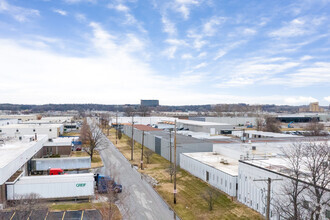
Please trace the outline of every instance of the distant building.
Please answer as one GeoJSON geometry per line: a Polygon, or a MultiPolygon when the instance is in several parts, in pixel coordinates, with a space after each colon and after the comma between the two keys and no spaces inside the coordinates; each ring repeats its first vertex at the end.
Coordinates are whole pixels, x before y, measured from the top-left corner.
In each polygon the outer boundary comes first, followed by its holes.
{"type": "Polygon", "coordinates": [[[309,111],[312,112],[323,112],[324,110],[324,109],[319,107],[319,103],[317,102],[313,102],[309,104],[309,111]]]}
{"type": "Polygon", "coordinates": [[[141,106],[154,107],[160,106],[159,105],[159,100],[141,100],[141,106]]]}

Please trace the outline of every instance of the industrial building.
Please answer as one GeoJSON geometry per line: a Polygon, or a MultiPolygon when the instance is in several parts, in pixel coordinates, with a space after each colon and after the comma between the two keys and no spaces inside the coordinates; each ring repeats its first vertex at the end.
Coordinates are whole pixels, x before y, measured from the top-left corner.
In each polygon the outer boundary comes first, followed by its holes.
{"type": "Polygon", "coordinates": [[[37,115],[0,115],[0,119],[16,119],[20,122],[22,122],[32,120],[37,120],[37,115]]]}
{"type": "Polygon", "coordinates": [[[63,128],[64,130],[63,124],[8,124],[10,125],[2,126],[0,128],[0,135],[11,137],[19,137],[25,135],[44,134],[48,135],[48,138],[54,138],[58,137],[63,134],[63,128]]]}
{"type": "Polygon", "coordinates": [[[159,100],[141,100],[140,105],[141,103],[141,106],[151,107],[155,107],[159,106],[159,100]]]}
{"type": "Polygon", "coordinates": [[[48,139],[48,135],[35,135],[31,136],[27,135],[20,139],[16,138],[1,138],[0,143],[0,210],[6,202],[6,182],[14,182],[18,177],[28,175],[29,171],[29,165],[28,161],[37,154],[42,149],[43,145],[48,139]]]}
{"type": "MultiPolygon", "coordinates": [[[[285,199],[282,190],[284,185],[290,183],[290,171],[288,163],[284,156],[285,149],[291,148],[296,141],[287,139],[277,139],[272,143],[270,138],[267,142],[233,143],[215,143],[213,146],[213,152],[203,153],[184,153],[180,155],[180,167],[195,176],[224,192],[230,196],[236,197],[242,203],[255,210],[265,216],[266,214],[267,180],[269,178],[281,180],[272,183],[271,195],[272,201],[270,208],[270,219],[277,220],[281,219],[279,213],[276,209],[275,201],[280,201],[285,199]]],[[[321,211],[322,219],[330,218],[330,206],[323,206],[321,211]]],[[[309,197],[306,189],[303,193],[305,199],[304,203],[312,205],[315,202],[309,197]]],[[[329,142],[329,139],[326,138],[312,141],[316,144],[329,142]]],[[[312,140],[302,139],[296,140],[300,143],[308,143],[312,140]]],[[[330,194],[330,188],[327,188],[325,198],[329,198],[330,194]]],[[[328,165],[328,160],[324,162],[328,165]]],[[[304,184],[304,180],[299,180],[304,184]]]]}
{"type": "Polygon", "coordinates": [[[18,119],[0,119],[0,127],[3,126],[13,124],[18,124],[18,119]]]}
{"type": "Polygon", "coordinates": [[[134,124],[151,125],[167,122],[174,122],[175,118],[167,117],[158,117],[154,116],[156,117],[132,117],[111,117],[110,120],[110,125],[118,123],[119,124],[123,124],[132,123],[132,119],[134,122],[134,124]]]}
{"type": "MultiPolygon", "coordinates": [[[[249,160],[240,160],[239,163],[238,192],[238,201],[255,210],[265,216],[267,207],[267,194],[268,184],[267,179],[269,178],[273,179],[271,186],[271,190],[270,197],[271,195],[270,212],[270,219],[275,220],[285,219],[285,213],[281,213],[277,211],[277,207],[282,205],[281,201],[284,201],[288,199],[283,187],[292,184],[290,174],[290,166],[285,159],[277,157],[272,158],[249,160]]],[[[303,201],[305,210],[300,210],[302,216],[309,219],[310,215],[308,212],[308,206],[315,205],[316,201],[311,199],[309,195],[308,189],[304,189],[301,193],[304,199],[303,201]]],[[[322,206],[320,211],[321,217],[320,219],[330,219],[330,209],[329,205],[322,206]]],[[[330,199],[330,188],[325,189],[325,199],[330,199]]],[[[300,184],[305,184],[304,180],[299,180],[300,184]]]]}
{"type": "Polygon", "coordinates": [[[242,125],[256,125],[256,117],[189,117],[189,120],[203,121],[205,122],[224,123],[225,123],[237,126],[242,125]]]}
{"type": "Polygon", "coordinates": [[[73,146],[73,142],[79,139],[77,138],[79,137],[59,137],[61,138],[56,138],[50,139],[45,143],[42,152],[42,156],[50,156],[54,155],[69,156],[71,153],[73,146]]]}
{"type": "Polygon", "coordinates": [[[197,132],[204,132],[209,133],[214,135],[217,134],[231,134],[231,132],[234,128],[234,126],[226,123],[221,123],[207,122],[188,120],[178,120],[177,123],[177,127],[180,129],[184,129],[197,132]]]}
{"type": "Polygon", "coordinates": [[[207,152],[205,153],[184,153],[180,155],[180,167],[195,176],[205,181],[216,188],[224,192],[230,196],[236,197],[237,193],[238,185],[237,181],[238,171],[238,161],[234,159],[212,152],[207,152]]]}
{"type": "Polygon", "coordinates": [[[287,134],[277,133],[271,132],[267,132],[252,130],[244,130],[240,131],[234,131],[233,130],[232,135],[242,138],[243,136],[247,139],[269,138],[297,138],[302,137],[302,136],[287,134]]]}
{"type": "MultiPolygon", "coordinates": [[[[141,144],[142,142],[142,136],[143,130],[145,135],[144,138],[144,146],[148,148],[168,160],[170,160],[170,155],[172,155],[173,162],[174,154],[174,132],[168,132],[148,126],[142,125],[134,125],[134,140],[141,144]]],[[[213,146],[211,142],[206,141],[178,134],[177,134],[176,138],[177,142],[177,153],[176,157],[177,165],[181,164],[180,163],[180,153],[201,152],[212,152],[213,146]]],[[[132,137],[132,125],[124,125],[123,131],[126,136],[132,137]]]]}

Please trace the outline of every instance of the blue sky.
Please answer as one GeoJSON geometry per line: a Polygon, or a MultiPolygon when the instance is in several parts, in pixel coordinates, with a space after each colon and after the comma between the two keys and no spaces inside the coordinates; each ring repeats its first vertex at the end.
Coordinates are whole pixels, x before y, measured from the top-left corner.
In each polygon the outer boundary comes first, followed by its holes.
{"type": "Polygon", "coordinates": [[[317,100],[323,105],[330,105],[330,0],[271,1],[251,0],[247,1],[197,0],[30,0],[0,0],[0,102],[33,104],[56,103],[95,103],[114,104],[139,103],[139,99],[159,99],[161,104],[168,105],[232,103],[302,105],[317,100]]]}

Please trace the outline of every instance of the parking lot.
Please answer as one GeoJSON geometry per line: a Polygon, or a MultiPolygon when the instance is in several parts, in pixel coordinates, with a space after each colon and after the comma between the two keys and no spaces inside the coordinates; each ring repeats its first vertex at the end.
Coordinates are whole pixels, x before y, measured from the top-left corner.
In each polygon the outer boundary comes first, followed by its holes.
{"type": "Polygon", "coordinates": [[[89,210],[67,211],[50,211],[44,210],[22,211],[1,211],[0,214],[0,220],[25,220],[23,219],[32,220],[37,220],[41,219],[50,220],[57,220],[61,219],[68,220],[102,220],[102,216],[100,212],[98,210],[92,209],[94,210],[89,210]]]}

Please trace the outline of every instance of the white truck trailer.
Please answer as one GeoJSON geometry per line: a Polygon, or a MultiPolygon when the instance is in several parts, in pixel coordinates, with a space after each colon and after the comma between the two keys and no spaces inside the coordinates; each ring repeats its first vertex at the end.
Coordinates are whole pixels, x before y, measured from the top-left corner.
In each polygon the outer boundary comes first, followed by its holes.
{"type": "Polygon", "coordinates": [[[75,174],[61,175],[39,176],[29,176],[21,177],[18,181],[10,183],[6,182],[7,192],[7,200],[16,200],[21,198],[30,194],[37,194],[38,197],[42,199],[57,199],[89,197],[94,195],[94,175],[91,173],[84,174],[75,174]]]}
{"type": "Polygon", "coordinates": [[[75,157],[55,158],[41,158],[33,159],[31,160],[32,166],[32,170],[37,171],[47,170],[50,168],[60,168],[64,170],[77,169],[87,169],[91,168],[91,160],[89,156],[87,157],[75,157]]]}

